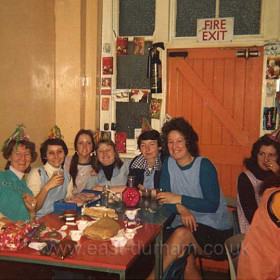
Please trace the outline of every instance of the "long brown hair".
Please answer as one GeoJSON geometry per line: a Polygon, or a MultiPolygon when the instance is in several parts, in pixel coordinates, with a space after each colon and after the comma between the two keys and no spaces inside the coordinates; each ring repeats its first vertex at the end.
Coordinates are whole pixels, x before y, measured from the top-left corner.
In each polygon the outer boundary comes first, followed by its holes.
{"type": "Polygon", "coordinates": [[[81,129],[81,131],[80,129],[75,137],[74,143],[75,151],[74,155],[72,157],[70,165],[69,172],[73,179],[73,186],[76,187],[76,179],[78,172],[78,157],[77,148],[78,138],[83,134],[85,134],[89,136],[92,142],[92,148],[90,160],[90,164],[94,170],[95,158],[94,152],[95,148],[95,144],[92,132],[93,131],[89,130],[81,129]]]}

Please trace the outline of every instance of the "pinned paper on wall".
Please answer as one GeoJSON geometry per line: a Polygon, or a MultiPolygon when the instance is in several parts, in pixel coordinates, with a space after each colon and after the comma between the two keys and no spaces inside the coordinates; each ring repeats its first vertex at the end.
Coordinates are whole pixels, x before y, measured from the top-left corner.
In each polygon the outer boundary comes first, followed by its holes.
{"type": "Polygon", "coordinates": [[[126,133],[124,132],[116,132],[115,135],[115,141],[116,147],[118,151],[118,152],[122,153],[126,153],[126,133]]]}
{"type": "Polygon", "coordinates": [[[279,79],[280,75],[280,57],[278,56],[269,56],[267,59],[266,75],[266,79],[279,79]]]}
{"type": "Polygon", "coordinates": [[[151,101],[150,110],[150,114],[151,118],[156,119],[160,119],[161,108],[162,104],[162,99],[154,98],[152,98],[151,101]]]}
{"type": "Polygon", "coordinates": [[[266,81],[266,93],[267,97],[270,97],[275,96],[277,87],[277,80],[273,79],[269,79],[267,80],[266,81]]]}
{"type": "Polygon", "coordinates": [[[113,74],[113,57],[103,57],[102,60],[102,71],[103,75],[109,75],[113,74]]]}
{"type": "Polygon", "coordinates": [[[275,130],[276,122],[277,112],[277,108],[273,107],[264,107],[263,112],[263,129],[266,130],[275,130]]]}
{"type": "Polygon", "coordinates": [[[111,77],[104,77],[102,78],[101,91],[101,95],[111,95],[111,77]]]}
{"type": "Polygon", "coordinates": [[[142,90],[134,89],[136,90],[131,90],[129,94],[129,100],[130,102],[134,102],[147,103],[148,102],[148,98],[149,90],[142,90]]]}
{"type": "Polygon", "coordinates": [[[111,77],[105,77],[103,78],[102,79],[102,88],[111,88],[111,77]]]}
{"type": "Polygon", "coordinates": [[[133,54],[136,55],[144,55],[145,47],[145,38],[143,37],[134,37],[133,40],[133,54]]]}
{"type": "Polygon", "coordinates": [[[109,55],[107,54],[111,54],[111,44],[109,43],[104,43],[103,46],[103,53],[109,55]]]}
{"type": "Polygon", "coordinates": [[[117,38],[116,47],[116,55],[119,56],[128,55],[128,38],[120,37],[117,38]]]}
{"type": "Polygon", "coordinates": [[[101,107],[103,111],[109,111],[110,99],[109,97],[102,97],[102,106],[101,107]]]}
{"type": "Polygon", "coordinates": [[[114,101],[119,102],[129,102],[129,94],[130,90],[121,89],[117,89],[112,91],[113,99],[114,101]]]}

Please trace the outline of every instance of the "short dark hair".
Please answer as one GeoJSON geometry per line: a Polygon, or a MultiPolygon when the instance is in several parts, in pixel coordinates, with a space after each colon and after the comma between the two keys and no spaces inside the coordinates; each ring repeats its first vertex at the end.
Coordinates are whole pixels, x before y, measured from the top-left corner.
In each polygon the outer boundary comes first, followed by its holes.
{"type": "Polygon", "coordinates": [[[278,154],[277,163],[280,164],[280,143],[270,138],[267,134],[261,137],[253,144],[251,152],[251,157],[249,158],[245,158],[243,162],[244,166],[249,170],[251,170],[256,166],[258,165],[257,160],[257,156],[260,150],[261,146],[273,146],[276,150],[277,156],[278,154]]]}
{"type": "Polygon", "coordinates": [[[140,149],[141,141],[146,140],[157,140],[157,143],[160,148],[161,146],[161,140],[160,133],[156,130],[149,130],[151,131],[146,131],[140,134],[140,135],[137,140],[137,144],[139,149],[140,149]]]}
{"type": "Polygon", "coordinates": [[[186,142],[186,147],[191,155],[194,156],[198,156],[199,154],[198,141],[198,136],[191,125],[183,117],[179,117],[177,118],[173,118],[165,123],[162,129],[163,149],[165,154],[169,155],[169,153],[167,145],[167,139],[168,135],[171,131],[176,130],[182,134],[186,142]]]}
{"type": "Polygon", "coordinates": [[[41,159],[44,165],[45,163],[46,165],[47,161],[46,155],[48,146],[53,146],[57,145],[62,146],[63,150],[64,150],[65,156],[66,157],[68,153],[68,149],[67,146],[63,140],[59,138],[56,138],[52,139],[48,139],[41,144],[40,151],[41,159]]]}
{"type": "Polygon", "coordinates": [[[3,151],[3,157],[7,160],[8,160],[5,167],[6,170],[9,169],[10,163],[9,159],[12,153],[15,146],[18,145],[23,145],[27,150],[28,148],[31,154],[31,162],[34,162],[37,158],[37,156],[36,147],[34,143],[28,140],[21,140],[17,142],[16,140],[11,140],[3,151]]]}

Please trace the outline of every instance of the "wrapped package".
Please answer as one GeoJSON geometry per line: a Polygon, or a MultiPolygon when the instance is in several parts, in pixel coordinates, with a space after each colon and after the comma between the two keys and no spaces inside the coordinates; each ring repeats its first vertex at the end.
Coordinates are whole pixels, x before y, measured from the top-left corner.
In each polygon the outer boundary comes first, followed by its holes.
{"type": "Polygon", "coordinates": [[[23,248],[23,247],[27,246],[28,242],[28,237],[27,239],[26,234],[32,229],[32,225],[29,223],[9,223],[11,224],[7,224],[5,228],[1,230],[0,235],[0,251],[15,251],[23,248]]]}
{"type": "Polygon", "coordinates": [[[117,234],[120,228],[120,225],[116,221],[111,218],[107,216],[105,216],[95,223],[85,229],[83,233],[88,237],[92,239],[101,240],[109,240],[109,239],[117,234]]]}

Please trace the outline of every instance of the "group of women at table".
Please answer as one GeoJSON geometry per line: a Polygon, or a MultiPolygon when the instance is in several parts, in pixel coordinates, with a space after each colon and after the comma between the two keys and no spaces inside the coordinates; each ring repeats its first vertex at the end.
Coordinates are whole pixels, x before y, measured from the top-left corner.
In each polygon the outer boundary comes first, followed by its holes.
{"type": "MultiPolygon", "coordinates": [[[[135,176],[136,185],[141,191],[143,188],[156,189],[160,188],[164,190],[155,194],[158,201],[176,214],[166,244],[163,248],[163,269],[165,270],[172,261],[184,253],[186,245],[192,243],[197,253],[210,255],[214,259],[221,259],[226,252],[214,249],[222,247],[226,239],[232,235],[232,227],[225,200],[219,185],[216,169],[210,160],[199,155],[198,136],[189,123],[184,118],[174,118],[164,124],[161,135],[157,130],[144,131],[139,137],[137,141],[141,154],[133,159],[123,162],[120,158],[114,142],[108,139],[101,139],[96,145],[91,131],[82,129],[77,134],[74,141],[75,154],[69,158],[66,143],[59,137],[52,137],[46,140],[40,147],[40,153],[43,166],[30,169],[30,164],[36,160],[37,154],[35,150],[35,146],[20,129],[7,140],[2,148],[3,156],[7,161],[6,170],[0,173],[0,221],[23,221],[38,218],[53,211],[53,201],[64,199],[89,188],[101,190],[103,185],[109,185],[115,192],[121,192],[126,186],[126,181],[129,174],[135,176]]],[[[257,208],[260,199],[257,193],[265,181],[267,189],[277,184],[277,175],[279,171],[280,152],[279,143],[267,135],[257,141],[253,146],[251,158],[244,160],[247,170],[238,177],[238,190],[239,216],[244,228],[248,227],[254,214],[251,205],[257,208]],[[267,181],[271,174],[276,174],[272,180],[267,181]],[[246,205],[245,195],[248,199],[250,206],[246,205]]],[[[185,274],[185,279],[200,279],[200,275],[195,264],[195,255],[191,254],[188,259],[185,274]]],[[[274,189],[273,194],[278,202],[278,189],[274,189]]],[[[277,208],[274,204],[272,211],[277,218],[280,214],[273,211],[277,208]]],[[[265,192],[264,204],[269,200],[265,192]]],[[[149,278],[155,277],[153,270],[149,278]]]]}

